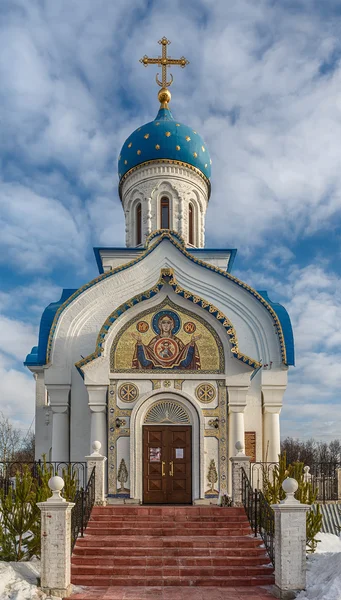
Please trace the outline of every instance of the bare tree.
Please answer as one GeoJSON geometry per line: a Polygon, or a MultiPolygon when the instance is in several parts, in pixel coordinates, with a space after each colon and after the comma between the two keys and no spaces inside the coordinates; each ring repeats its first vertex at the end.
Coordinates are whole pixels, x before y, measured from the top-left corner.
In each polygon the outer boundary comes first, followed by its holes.
{"type": "Polygon", "coordinates": [[[0,411],[0,461],[6,461],[11,460],[15,457],[15,453],[20,450],[22,439],[22,435],[20,430],[14,427],[8,418],[0,411]]]}

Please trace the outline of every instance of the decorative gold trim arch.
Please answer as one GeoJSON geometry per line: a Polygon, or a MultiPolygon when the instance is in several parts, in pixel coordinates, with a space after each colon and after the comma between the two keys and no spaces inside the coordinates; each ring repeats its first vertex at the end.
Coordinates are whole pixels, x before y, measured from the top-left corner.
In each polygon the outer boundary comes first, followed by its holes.
{"type": "Polygon", "coordinates": [[[234,357],[254,369],[259,368],[261,363],[239,351],[237,336],[234,327],[228,318],[216,307],[199,296],[190,292],[179,286],[176,280],[173,269],[167,268],[161,270],[161,275],[156,285],[143,293],[137,295],[127,302],[123,303],[107,318],[100,331],[97,338],[95,351],[75,364],[76,367],[83,376],[83,367],[90,362],[101,356],[104,350],[104,341],[113,323],[125,312],[137,304],[151,298],[157,294],[162,288],[166,284],[170,285],[176,294],[192,302],[207,311],[222,324],[232,346],[231,351],[234,357]]]}
{"type": "MultiPolygon", "coordinates": [[[[103,280],[116,274],[140,262],[156,248],[164,239],[168,239],[186,258],[195,263],[228,279],[244,289],[256,298],[270,314],[274,322],[279,339],[280,348],[283,364],[287,366],[287,360],[285,342],[282,327],[278,317],[276,313],[267,301],[255,290],[250,286],[229,273],[217,267],[192,256],[183,245],[175,240],[171,231],[167,230],[159,230],[153,234],[161,233],[155,243],[146,248],[138,257],[129,262],[119,266],[108,272],[103,273],[80,288],[65,301],[59,308],[56,313],[50,330],[46,353],[46,365],[50,360],[53,338],[59,318],[61,314],[69,304],[85,291],[103,280]]],[[[143,296],[147,293],[154,295],[158,290],[153,293],[154,288],[140,295],[143,296]]],[[[129,304],[125,303],[122,306],[129,304]]]]}

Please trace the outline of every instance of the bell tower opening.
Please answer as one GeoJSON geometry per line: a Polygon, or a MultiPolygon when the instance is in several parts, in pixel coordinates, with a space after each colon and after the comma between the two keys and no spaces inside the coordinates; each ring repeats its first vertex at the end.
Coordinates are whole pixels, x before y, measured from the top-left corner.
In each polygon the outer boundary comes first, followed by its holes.
{"type": "Polygon", "coordinates": [[[141,244],[142,242],[142,208],[141,203],[139,203],[136,208],[136,244],[137,246],[141,244]]]}
{"type": "Polygon", "coordinates": [[[192,204],[192,203],[189,204],[188,223],[188,242],[190,245],[194,245],[194,208],[192,204]]]}
{"type": "Polygon", "coordinates": [[[169,198],[166,197],[162,197],[161,200],[161,225],[160,229],[170,229],[170,213],[169,198]]]}

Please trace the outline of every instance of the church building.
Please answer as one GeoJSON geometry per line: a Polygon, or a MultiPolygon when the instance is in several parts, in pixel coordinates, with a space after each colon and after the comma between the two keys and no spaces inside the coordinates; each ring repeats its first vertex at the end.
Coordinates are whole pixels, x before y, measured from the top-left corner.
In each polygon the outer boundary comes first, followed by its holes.
{"type": "Polygon", "coordinates": [[[284,307],[271,301],[266,291],[257,291],[233,275],[232,270],[236,249],[205,248],[205,218],[211,199],[211,162],[208,147],[199,132],[177,120],[169,109],[170,95],[166,69],[171,65],[187,66],[186,58],[172,59],[167,56],[168,39],[160,40],[162,55],[154,59],[144,56],[140,61],[146,66],[154,63],[162,68],[159,95],[160,107],[155,119],[135,130],[123,144],[118,162],[119,194],[125,216],[126,248],[94,248],[99,275],[79,289],[64,289],[60,299],[46,307],[41,319],[38,345],[32,349],[25,362],[36,379],[36,459],[44,455],[51,461],[83,461],[95,440],[101,441],[103,454],[107,456],[107,484],[108,502],[133,501],[137,503],[212,503],[231,490],[230,457],[236,455],[235,442],[242,442],[253,461],[277,461],[280,450],[280,414],[290,365],[294,365],[294,345],[290,319],[284,307]]]}

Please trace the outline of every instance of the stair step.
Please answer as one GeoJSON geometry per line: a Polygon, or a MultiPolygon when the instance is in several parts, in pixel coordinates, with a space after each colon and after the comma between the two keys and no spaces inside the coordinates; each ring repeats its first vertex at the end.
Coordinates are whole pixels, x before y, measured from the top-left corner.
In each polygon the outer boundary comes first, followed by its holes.
{"type": "Polygon", "coordinates": [[[73,557],[82,557],[83,560],[88,557],[103,557],[114,560],[118,557],[123,558],[127,557],[133,559],[133,558],[150,557],[168,558],[172,558],[176,557],[181,558],[224,558],[225,561],[231,558],[240,557],[244,558],[251,557],[267,557],[263,546],[238,548],[233,547],[229,548],[210,547],[206,548],[202,547],[198,548],[192,547],[191,548],[185,547],[181,548],[173,547],[150,547],[144,546],[139,548],[121,547],[113,548],[97,546],[80,546],[78,543],[73,552],[73,557]]]}
{"type": "Polygon", "coordinates": [[[234,527],[246,526],[249,527],[249,523],[247,519],[239,519],[235,518],[231,520],[222,519],[218,521],[209,519],[203,520],[197,518],[194,520],[187,520],[185,517],[181,519],[173,519],[170,517],[164,520],[159,518],[151,520],[152,519],[142,519],[138,520],[135,516],[134,519],[126,519],[122,520],[118,519],[97,519],[97,517],[90,519],[89,526],[100,527],[121,528],[122,526],[127,527],[148,527],[152,528],[156,526],[169,527],[183,527],[187,528],[196,527],[207,528],[224,526],[233,528],[234,527]]]}
{"type": "Polygon", "coordinates": [[[218,536],[213,537],[205,536],[203,540],[200,536],[193,537],[187,536],[187,538],[174,536],[175,537],[132,536],[116,536],[115,541],[112,536],[98,536],[86,534],[84,538],[78,538],[77,543],[78,547],[87,546],[93,547],[97,544],[103,547],[111,547],[115,544],[121,547],[127,546],[129,548],[143,547],[182,548],[231,548],[240,546],[243,547],[258,547],[262,545],[262,541],[252,536],[232,536],[219,538],[218,536]]]}
{"type": "Polygon", "coordinates": [[[113,576],[115,577],[99,576],[72,575],[72,583],[75,585],[89,586],[93,587],[110,586],[116,587],[121,586],[148,586],[152,587],[169,586],[201,586],[224,587],[257,586],[270,585],[274,584],[274,576],[270,574],[256,577],[244,576],[216,577],[180,577],[175,576],[161,577],[129,577],[113,576]]]}
{"type": "Polygon", "coordinates": [[[219,577],[240,576],[257,576],[268,575],[271,567],[255,565],[256,566],[214,566],[155,566],[149,565],[145,566],[109,565],[73,565],[73,575],[90,575],[119,576],[138,577],[142,576],[153,577],[159,576],[160,577],[173,576],[182,577],[205,576],[210,577],[215,576],[219,577]]]}
{"type": "MultiPolygon", "coordinates": [[[[188,535],[195,536],[205,536],[209,533],[210,536],[222,536],[229,537],[237,535],[246,535],[250,533],[250,527],[238,527],[232,529],[226,528],[213,528],[208,532],[200,528],[192,528],[189,530],[182,528],[175,527],[170,529],[161,527],[147,528],[143,529],[122,527],[119,533],[120,536],[142,536],[163,537],[168,536],[187,537],[188,535]]],[[[117,531],[110,528],[93,528],[90,524],[87,528],[87,535],[90,536],[94,535],[99,536],[109,535],[112,531],[112,537],[117,538],[117,531]]]]}
{"type": "Polygon", "coordinates": [[[153,557],[102,557],[100,558],[95,555],[91,555],[86,557],[78,556],[73,556],[72,561],[72,565],[84,567],[88,565],[95,567],[117,568],[122,567],[126,568],[135,567],[173,567],[177,568],[190,567],[223,567],[227,568],[234,567],[261,566],[268,562],[266,556],[246,557],[161,557],[157,556],[153,557]]]}

